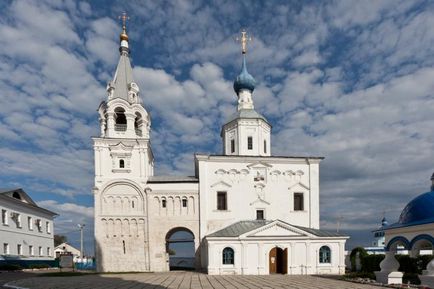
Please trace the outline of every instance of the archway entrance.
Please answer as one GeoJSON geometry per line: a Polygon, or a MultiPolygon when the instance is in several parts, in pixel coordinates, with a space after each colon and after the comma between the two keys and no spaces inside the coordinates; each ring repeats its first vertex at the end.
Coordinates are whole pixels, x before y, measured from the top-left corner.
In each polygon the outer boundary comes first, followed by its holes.
{"type": "Polygon", "coordinates": [[[288,268],[287,259],[287,248],[285,249],[284,250],[278,247],[275,247],[270,250],[269,255],[269,273],[272,274],[287,274],[287,266],[288,268]]]}
{"type": "Polygon", "coordinates": [[[169,264],[170,270],[191,270],[195,268],[195,252],[194,235],[188,228],[179,227],[170,230],[166,235],[166,251],[169,255],[169,264]]]}

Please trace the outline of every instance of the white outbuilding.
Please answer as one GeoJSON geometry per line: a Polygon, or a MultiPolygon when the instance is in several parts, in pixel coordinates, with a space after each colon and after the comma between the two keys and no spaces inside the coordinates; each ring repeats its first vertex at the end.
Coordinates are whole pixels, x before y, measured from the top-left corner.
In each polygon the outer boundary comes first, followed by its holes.
{"type": "Polygon", "coordinates": [[[25,266],[32,263],[38,263],[34,261],[50,261],[54,260],[54,241],[53,222],[54,218],[57,214],[41,207],[36,204],[24,190],[19,188],[0,191],[0,209],[1,213],[0,236],[0,244],[1,248],[0,263],[5,263],[13,261],[17,264],[25,266]]]}

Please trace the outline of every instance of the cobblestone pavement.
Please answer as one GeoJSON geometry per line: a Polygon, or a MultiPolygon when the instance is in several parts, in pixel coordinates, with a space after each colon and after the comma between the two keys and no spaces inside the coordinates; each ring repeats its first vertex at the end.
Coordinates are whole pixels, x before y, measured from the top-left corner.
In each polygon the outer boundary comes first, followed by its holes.
{"type": "Polygon", "coordinates": [[[134,289],[159,289],[168,288],[185,289],[189,288],[196,289],[249,289],[253,288],[274,289],[299,289],[303,288],[316,289],[342,289],[346,288],[351,289],[377,289],[380,287],[353,283],[331,279],[312,276],[295,276],[281,275],[259,276],[214,276],[193,272],[171,272],[169,273],[146,273],[124,274],[95,274],[82,276],[68,277],[34,277],[10,282],[7,284],[23,288],[40,289],[70,289],[74,288],[87,289],[113,289],[117,288],[134,289]]]}

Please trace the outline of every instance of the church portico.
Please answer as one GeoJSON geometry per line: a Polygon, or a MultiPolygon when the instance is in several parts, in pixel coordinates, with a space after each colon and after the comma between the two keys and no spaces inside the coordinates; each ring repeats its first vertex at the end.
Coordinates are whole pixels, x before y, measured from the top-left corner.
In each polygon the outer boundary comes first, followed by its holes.
{"type": "Polygon", "coordinates": [[[318,230],[305,231],[301,228],[277,220],[264,222],[254,221],[240,221],[206,237],[206,247],[208,258],[208,274],[257,274],[261,275],[268,274],[340,274],[345,271],[344,262],[344,241],[340,235],[318,230]],[[230,259],[226,256],[229,249],[230,259]]]}

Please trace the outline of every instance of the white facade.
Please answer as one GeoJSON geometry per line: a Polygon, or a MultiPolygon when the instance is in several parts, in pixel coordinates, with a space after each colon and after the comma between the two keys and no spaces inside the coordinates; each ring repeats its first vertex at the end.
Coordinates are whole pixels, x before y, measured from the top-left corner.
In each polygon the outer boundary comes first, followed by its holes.
{"type": "Polygon", "coordinates": [[[78,262],[80,259],[81,255],[81,251],[67,243],[62,243],[54,248],[54,253],[56,257],[56,258],[63,254],[72,254],[73,256],[73,260],[74,262],[78,262]]]}
{"type": "Polygon", "coordinates": [[[54,235],[53,220],[56,214],[50,211],[37,206],[31,198],[21,189],[14,189],[0,192],[0,210],[1,214],[0,227],[0,260],[54,260],[54,235]]]}
{"type": "Polygon", "coordinates": [[[100,137],[94,137],[95,165],[95,230],[97,269],[101,271],[169,271],[173,243],[191,243],[195,267],[211,274],[267,274],[271,273],[298,274],[344,273],[344,245],[347,237],[319,231],[319,164],[322,157],[271,157],[271,126],[265,118],[254,110],[252,95],[255,80],[248,74],[244,58],[242,74],[236,80],[236,92],[239,99],[237,111],[222,127],[223,155],[195,155],[195,177],[154,176],[153,167],[154,163],[149,134],[151,121],[139,97],[139,89],[132,78],[132,71],[129,59],[128,40],[125,30],[121,35],[121,55],[114,79],[107,87],[107,101],[102,102],[99,109],[101,129],[100,137]],[[235,227],[243,229],[237,231],[237,235],[227,235],[228,230],[235,227]],[[232,251],[223,258],[223,250],[229,246],[232,251]],[[178,233],[185,234],[177,239],[171,238],[178,233]]]}

